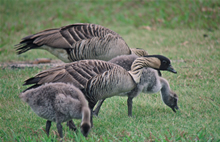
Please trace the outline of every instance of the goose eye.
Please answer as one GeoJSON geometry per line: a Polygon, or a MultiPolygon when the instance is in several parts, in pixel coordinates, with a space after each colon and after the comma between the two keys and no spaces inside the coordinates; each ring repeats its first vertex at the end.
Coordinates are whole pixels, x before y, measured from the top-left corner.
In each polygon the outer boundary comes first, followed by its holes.
{"type": "Polygon", "coordinates": [[[163,60],[162,62],[163,64],[167,64],[167,61],[163,60]]]}

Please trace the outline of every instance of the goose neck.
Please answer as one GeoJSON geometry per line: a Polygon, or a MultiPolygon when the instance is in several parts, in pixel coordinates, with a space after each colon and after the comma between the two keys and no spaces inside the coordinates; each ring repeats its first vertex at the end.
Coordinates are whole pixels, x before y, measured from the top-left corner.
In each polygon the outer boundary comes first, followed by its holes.
{"type": "Polygon", "coordinates": [[[142,49],[132,48],[130,49],[132,53],[133,54],[134,54],[140,57],[142,56],[146,56],[149,55],[147,51],[146,51],[142,49]]]}
{"type": "Polygon", "coordinates": [[[161,86],[161,91],[162,99],[164,100],[168,98],[169,98],[170,94],[170,88],[169,84],[167,80],[163,78],[160,78],[161,85],[162,87],[161,86]]]}
{"type": "Polygon", "coordinates": [[[90,115],[90,109],[87,107],[83,107],[82,110],[82,123],[90,123],[90,117],[91,113],[90,115]]]}
{"type": "Polygon", "coordinates": [[[133,62],[131,66],[131,70],[129,72],[133,78],[136,83],[139,83],[140,82],[140,78],[143,71],[143,68],[148,66],[147,65],[145,62],[144,57],[139,57],[141,58],[138,58],[133,62]]]}

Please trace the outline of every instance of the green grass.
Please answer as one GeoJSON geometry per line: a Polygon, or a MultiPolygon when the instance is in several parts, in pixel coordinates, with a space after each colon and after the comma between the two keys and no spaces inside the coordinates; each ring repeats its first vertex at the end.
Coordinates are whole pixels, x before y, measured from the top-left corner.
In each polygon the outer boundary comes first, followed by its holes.
{"type": "MultiPolygon", "coordinates": [[[[127,31],[123,36],[130,46],[135,46],[142,47],[152,54],[162,54],[172,59],[173,65],[178,72],[177,75],[166,72],[163,72],[163,76],[169,80],[171,87],[179,96],[179,101],[180,111],[176,114],[169,108],[162,103],[159,93],[155,94],[140,94],[134,101],[133,118],[127,117],[127,113],[126,98],[122,97],[114,97],[106,100],[102,108],[99,117],[94,119],[94,127],[86,140],[91,141],[105,141],[109,140],[114,141],[147,141],[152,139],[158,141],[166,141],[170,140],[175,141],[194,141],[197,139],[204,141],[212,140],[217,141],[220,139],[220,122],[219,118],[220,110],[220,99],[219,94],[220,80],[219,55],[220,51],[219,42],[219,33],[209,33],[209,38],[205,38],[201,35],[206,31],[200,30],[173,30],[163,29],[155,31],[148,31],[138,30],[134,33],[128,31],[134,30],[132,27],[121,27],[115,31],[127,31]],[[182,45],[185,41],[189,41],[186,45],[182,45]],[[129,40],[136,38],[136,40],[129,40]]],[[[44,69],[33,68],[19,69],[14,70],[6,68],[1,70],[0,95],[1,93],[0,108],[0,124],[2,129],[0,133],[2,141],[26,140],[31,139],[46,141],[48,140],[42,128],[45,128],[45,121],[34,114],[29,107],[18,98],[18,94],[27,87],[22,86],[23,81],[44,69]]],[[[80,135],[75,135],[63,124],[64,128],[65,138],[67,140],[85,139],[80,135]]],[[[54,124],[51,133],[51,139],[56,138],[56,129],[54,124]]],[[[30,51],[25,54],[34,55],[35,51],[30,51]]],[[[45,51],[45,56],[50,54],[45,51]]],[[[76,120],[78,126],[80,121],[76,120]]]]}
{"type": "MultiPolygon", "coordinates": [[[[158,29],[162,28],[175,29],[204,29],[208,31],[219,31],[220,19],[219,21],[220,13],[219,9],[220,5],[219,0],[194,0],[174,1],[170,2],[161,0],[150,1],[123,1],[115,2],[96,0],[98,1],[85,1],[81,2],[77,1],[73,2],[69,0],[65,1],[51,0],[47,1],[43,0],[39,1],[29,0],[0,0],[0,18],[1,16],[0,25],[0,55],[1,57],[0,61],[17,60],[26,60],[25,55],[19,58],[14,54],[10,54],[14,52],[13,46],[19,42],[21,38],[48,28],[55,28],[74,23],[92,23],[99,24],[114,30],[118,27],[130,26],[140,28],[143,26],[149,26],[158,29]]],[[[123,36],[127,34],[126,32],[134,32],[129,30],[121,31],[117,29],[117,32],[123,36]]],[[[27,59],[32,59],[38,57],[44,53],[40,52],[35,56],[28,56],[27,59]]]]}
{"type": "MultiPolygon", "coordinates": [[[[137,47],[145,49],[151,54],[161,54],[170,58],[174,67],[178,72],[177,75],[166,72],[163,72],[163,76],[170,82],[171,89],[176,92],[179,98],[179,103],[180,110],[176,114],[161,101],[160,94],[146,94],[142,93],[134,99],[133,110],[133,117],[129,118],[127,115],[126,97],[113,97],[106,100],[101,109],[99,116],[94,118],[94,127],[91,131],[88,138],[84,138],[80,132],[76,134],[68,130],[67,126],[63,123],[63,128],[65,137],[65,141],[160,141],[220,141],[220,98],[219,94],[220,82],[220,41],[219,22],[216,18],[210,19],[215,15],[219,17],[219,1],[184,1],[171,3],[161,1],[139,2],[127,2],[123,1],[119,2],[107,3],[101,1],[91,2],[72,2],[50,1],[46,2],[40,1],[6,1],[2,0],[0,6],[1,21],[0,24],[0,63],[12,61],[29,61],[39,57],[45,57],[55,59],[51,54],[45,51],[33,50],[19,56],[15,54],[14,45],[18,43],[22,37],[26,36],[45,29],[63,26],[68,24],[80,22],[88,22],[103,25],[117,32],[123,37],[130,47],[137,47]],[[141,28],[141,26],[157,27],[156,30],[149,31],[145,29],[141,28]],[[213,10],[205,11],[200,9],[204,6],[213,10]],[[162,23],[157,22],[157,19],[163,19],[162,23]],[[172,8],[166,9],[167,5],[172,8]],[[169,21],[173,14],[174,18],[169,21]],[[205,33],[209,37],[204,37],[205,33]]],[[[40,68],[11,69],[1,67],[0,76],[0,141],[54,141],[59,140],[54,122],[52,126],[49,139],[44,132],[46,121],[34,114],[28,105],[22,102],[18,96],[19,93],[27,87],[22,86],[24,80],[45,69],[46,68],[40,68]]],[[[79,128],[80,120],[74,120],[79,128]]]]}

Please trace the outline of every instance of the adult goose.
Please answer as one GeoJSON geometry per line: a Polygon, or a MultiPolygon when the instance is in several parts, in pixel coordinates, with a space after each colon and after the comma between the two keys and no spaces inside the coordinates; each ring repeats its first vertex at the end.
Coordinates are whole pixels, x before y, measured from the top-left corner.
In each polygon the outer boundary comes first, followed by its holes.
{"type": "MultiPolygon", "coordinates": [[[[91,110],[91,114],[94,107],[99,100],[103,99],[117,95],[121,96],[134,89],[139,81],[140,83],[140,78],[144,67],[149,67],[153,68],[157,70],[166,70],[171,72],[176,73],[171,64],[169,59],[163,56],[159,55],[150,55],[138,58],[132,63],[130,71],[127,71],[123,68],[115,64],[100,60],[82,60],[70,63],[43,71],[39,73],[35,76],[26,80],[24,84],[25,85],[35,84],[26,90],[40,86],[43,84],[51,82],[58,82],[71,83],[75,86],[82,90],[89,103],[89,106],[91,110]]],[[[91,116],[91,125],[92,123],[92,114],[91,116]]]]}
{"type": "MultiPolygon", "coordinates": [[[[157,71],[151,68],[144,68],[141,75],[140,80],[139,84],[138,82],[135,88],[126,94],[128,97],[127,101],[128,109],[128,116],[132,116],[132,105],[133,101],[132,101],[134,97],[138,96],[141,92],[146,93],[156,93],[160,91],[162,100],[167,106],[169,106],[175,113],[177,109],[178,111],[178,106],[177,104],[178,98],[175,92],[173,92],[170,88],[170,86],[167,80],[159,75],[157,71]]],[[[121,55],[110,60],[109,62],[114,63],[122,67],[126,70],[128,71],[131,70],[132,63],[139,57],[135,55],[121,55]]],[[[99,111],[101,107],[101,106],[105,99],[101,100],[100,100],[96,108],[93,113],[93,114],[98,116],[99,111]]]]}
{"type": "Polygon", "coordinates": [[[79,23],[53,29],[48,29],[29,36],[25,37],[21,40],[19,44],[15,45],[16,50],[19,55],[29,50],[34,49],[44,49],[48,51],[57,57],[64,62],[68,63],[70,62],[87,59],[96,59],[103,60],[107,61],[117,56],[122,55],[137,54],[135,55],[144,56],[149,54],[143,49],[130,49],[124,40],[120,35],[113,31],[107,28],[100,25],[85,23],[79,23]]]}

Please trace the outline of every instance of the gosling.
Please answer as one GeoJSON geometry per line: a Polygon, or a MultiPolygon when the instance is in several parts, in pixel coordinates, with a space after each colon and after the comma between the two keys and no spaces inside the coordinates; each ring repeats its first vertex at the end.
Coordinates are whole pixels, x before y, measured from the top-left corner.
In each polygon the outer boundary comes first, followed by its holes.
{"type": "MultiPolygon", "coordinates": [[[[91,127],[90,118],[90,110],[88,106],[87,100],[85,98],[83,94],[79,89],[72,85],[63,83],[49,83],[33,89],[28,90],[25,92],[20,94],[20,98],[25,102],[29,104],[29,105],[36,114],[41,117],[45,119],[47,119],[46,126],[46,132],[49,137],[49,132],[51,125],[51,121],[56,122],[57,129],[60,137],[63,138],[62,127],[61,123],[64,122],[68,121],[74,118],[75,119],[82,119],[82,121],[80,127],[82,134],[86,137],[87,137],[91,127]]],[[[72,123],[74,126],[75,127],[74,123],[72,123]]]]}

